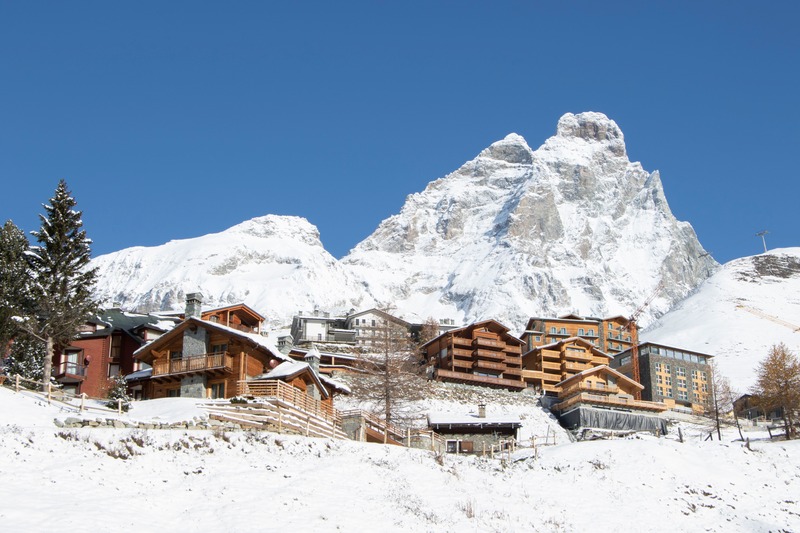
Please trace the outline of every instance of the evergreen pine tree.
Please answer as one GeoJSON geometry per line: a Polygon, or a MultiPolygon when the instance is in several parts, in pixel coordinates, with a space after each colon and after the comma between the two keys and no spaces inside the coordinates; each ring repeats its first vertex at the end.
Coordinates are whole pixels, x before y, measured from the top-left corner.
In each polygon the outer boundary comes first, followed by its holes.
{"type": "Polygon", "coordinates": [[[33,381],[41,381],[43,376],[43,368],[45,348],[42,342],[24,333],[16,335],[11,346],[9,355],[5,362],[4,369],[7,376],[13,376],[18,374],[22,378],[33,381]]]}
{"type": "Polygon", "coordinates": [[[132,399],[127,390],[128,386],[127,382],[123,376],[118,375],[110,379],[110,387],[108,390],[107,397],[109,401],[105,404],[110,408],[117,409],[118,405],[118,400],[122,400],[122,410],[126,412],[130,409],[132,399]]]}
{"type": "Polygon", "coordinates": [[[23,232],[9,220],[0,229],[0,361],[6,355],[10,342],[19,332],[20,324],[15,317],[24,317],[30,310],[31,305],[30,296],[30,275],[26,255],[29,248],[29,243],[23,232]]]}
{"type": "Polygon", "coordinates": [[[87,268],[90,258],[90,241],[82,227],[82,213],[74,209],[76,202],[68,189],[65,181],[61,180],[49,205],[44,205],[46,216],[40,214],[41,230],[32,233],[40,245],[32,247],[28,256],[33,278],[32,294],[34,301],[33,320],[29,322],[28,331],[45,344],[43,367],[43,388],[47,387],[51,376],[52,358],[55,348],[65,345],[75,336],[80,325],[98,311],[91,295],[96,278],[96,270],[87,268]]]}

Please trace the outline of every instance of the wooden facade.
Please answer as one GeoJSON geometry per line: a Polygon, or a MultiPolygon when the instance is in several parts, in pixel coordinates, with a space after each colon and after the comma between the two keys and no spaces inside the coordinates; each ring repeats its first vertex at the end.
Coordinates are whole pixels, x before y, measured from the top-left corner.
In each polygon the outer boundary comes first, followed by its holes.
{"type": "Polygon", "coordinates": [[[429,377],[443,381],[458,382],[514,390],[524,389],[526,385],[522,378],[522,364],[521,353],[524,342],[508,333],[509,329],[498,322],[489,320],[449,331],[424,344],[421,348],[423,356],[429,366],[429,377]]]}
{"type": "Polygon", "coordinates": [[[629,324],[629,320],[622,316],[615,316],[604,318],[587,317],[571,314],[555,318],[546,318],[536,317],[529,319],[521,339],[525,341],[528,352],[536,347],[555,343],[561,340],[573,337],[580,337],[587,340],[602,352],[613,355],[631,348],[634,333],[629,329],[637,326],[629,324]]]}
{"type": "Polygon", "coordinates": [[[552,411],[563,412],[581,406],[586,406],[634,411],[644,411],[654,413],[662,412],[667,409],[666,405],[660,402],[655,402],[636,400],[634,396],[637,390],[643,389],[642,385],[606,365],[600,365],[571,376],[557,384],[558,392],[558,403],[552,406],[552,411]]]}
{"type": "Polygon", "coordinates": [[[202,313],[200,319],[216,323],[242,331],[252,333],[260,333],[262,325],[265,319],[264,317],[243,303],[230,306],[204,311],[202,313]]]}
{"type": "Polygon", "coordinates": [[[150,376],[141,380],[144,399],[151,399],[178,396],[213,398],[229,398],[240,394],[240,382],[254,378],[287,359],[275,348],[271,347],[265,338],[214,322],[190,317],[166,334],[136,352],[136,357],[153,368],[150,376]],[[187,338],[201,339],[202,353],[186,353],[185,346],[187,338]]]}
{"type": "Polygon", "coordinates": [[[586,370],[602,365],[608,365],[613,358],[597,348],[594,343],[582,337],[568,337],[547,345],[537,346],[522,355],[523,371],[522,375],[527,385],[549,394],[557,394],[560,390],[559,383],[586,370]]]}

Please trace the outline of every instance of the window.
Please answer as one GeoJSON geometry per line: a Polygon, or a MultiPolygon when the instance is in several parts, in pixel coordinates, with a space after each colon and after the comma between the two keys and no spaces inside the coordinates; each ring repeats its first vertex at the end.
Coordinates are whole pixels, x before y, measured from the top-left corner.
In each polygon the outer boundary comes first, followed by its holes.
{"type": "Polygon", "coordinates": [[[697,380],[698,378],[698,371],[694,369],[692,369],[691,374],[692,380],[697,380]]]}
{"type": "Polygon", "coordinates": [[[688,400],[688,394],[686,390],[680,390],[679,388],[678,393],[678,399],[681,400],[688,400]]]}
{"type": "Polygon", "coordinates": [[[686,389],[686,379],[684,378],[677,378],[677,385],[679,389],[686,389]]]}
{"type": "Polygon", "coordinates": [[[122,337],[119,335],[112,336],[110,352],[110,358],[118,360],[121,354],[122,341],[122,337]]]}
{"type": "Polygon", "coordinates": [[[579,328],[578,332],[578,336],[584,336],[585,332],[584,328],[579,328]]]}
{"type": "Polygon", "coordinates": [[[211,384],[209,388],[209,399],[221,399],[225,397],[224,392],[225,386],[224,382],[221,383],[211,384]]]}
{"type": "Polygon", "coordinates": [[[693,389],[693,391],[698,391],[699,389],[699,383],[696,381],[692,381],[693,389]]]}
{"type": "Polygon", "coordinates": [[[175,388],[177,389],[173,389],[167,390],[167,397],[173,398],[176,397],[180,397],[180,388],[175,388]]]}
{"type": "Polygon", "coordinates": [[[671,365],[669,364],[665,364],[665,372],[669,374],[670,372],[671,374],[671,365]]]}
{"type": "Polygon", "coordinates": [[[211,353],[215,354],[227,352],[227,344],[223,343],[221,344],[215,344],[211,346],[211,353]]]}
{"type": "Polygon", "coordinates": [[[182,358],[182,351],[178,350],[170,350],[169,355],[170,359],[178,359],[182,358]]]}
{"type": "Polygon", "coordinates": [[[657,380],[657,384],[659,385],[663,385],[663,376],[659,374],[656,376],[657,380]]]}
{"type": "Polygon", "coordinates": [[[555,327],[551,327],[550,330],[550,334],[556,334],[557,332],[557,328],[555,327]]]}
{"type": "Polygon", "coordinates": [[[108,373],[108,377],[111,378],[115,377],[120,375],[120,365],[117,363],[111,363],[109,364],[108,373]]]}
{"type": "Polygon", "coordinates": [[[657,392],[659,396],[663,397],[665,395],[664,388],[665,387],[659,386],[657,388],[657,392]]]}
{"type": "Polygon", "coordinates": [[[663,371],[663,367],[662,363],[658,362],[656,362],[655,365],[655,370],[657,373],[663,371]]]}
{"type": "Polygon", "coordinates": [[[567,334],[566,328],[562,327],[561,329],[560,327],[560,334],[567,334]]]}
{"type": "Polygon", "coordinates": [[[375,327],[376,325],[376,321],[373,319],[371,322],[372,327],[375,327]]]}
{"type": "Polygon", "coordinates": [[[673,393],[671,388],[667,388],[665,392],[666,392],[665,396],[669,398],[671,398],[673,397],[673,393]]]}
{"type": "Polygon", "coordinates": [[[541,342],[541,336],[535,336],[535,340],[538,342],[541,342]]]}
{"type": "Polygon", "coordinates": [[[707,375],[705,371],[701,371],[700,373],[702,382],[703,381],[707,381],[707,375]]]}
{"type": "Polygon", "coordinates": [[[672,381],[671,376],[667,375],[666,377],[665,375],[665,385],[669,387],[673,386],[672,385],[672,381]]]}
{"type": "Polygon", "coordinates": [[[704,393],[708,393],[708,387],[707,383],[703,383],[702,386],[702,392],[704,393]]]}
{"type": "Polygon", "coordinates": [[[686,371],[685,367],[676,367],[676,375],[680,377],[685,377],[686,375],[686,371]]]}

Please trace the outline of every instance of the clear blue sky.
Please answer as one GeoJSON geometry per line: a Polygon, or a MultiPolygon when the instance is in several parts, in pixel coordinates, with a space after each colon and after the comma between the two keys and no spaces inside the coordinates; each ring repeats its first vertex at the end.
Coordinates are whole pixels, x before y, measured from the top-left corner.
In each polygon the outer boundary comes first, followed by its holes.
{"type": "Polygon", "coordinates": [[[319,228],[325,248],[339,258],[403,205],[406,195],[423,190],[427,183],[452,171],[510,131],[523,135],[534,150],[553,133],[563,112],[601,111],[616,121],[625,133],[629,156],[650,171],[659,169],[674,215],[693,224],[702,244],[721,262],[762,251],[756,232],[766,228],[768,247],[798,246],[798,150],[800,146],[800,3],[793,1],[646,2],[420,1],[264,2],[260,1],[0,2],[0,223],[10,218],[25,231],[37,229],[41,205],[50,198],[60,177],[66,179],[77,200],[96,255],[136,245],[152,245],[218,231],[255,216],[277,214],[304,216],[319,228]]]}

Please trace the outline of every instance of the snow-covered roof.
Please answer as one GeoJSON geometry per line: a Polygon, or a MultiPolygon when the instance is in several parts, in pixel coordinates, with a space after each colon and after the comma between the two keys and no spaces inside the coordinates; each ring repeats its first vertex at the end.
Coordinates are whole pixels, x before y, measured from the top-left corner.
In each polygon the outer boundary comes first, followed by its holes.
{"type": "Polygon", "coordinates": [[[429,413],[427,417],[429,426],[475,426],[506,425],[521,425],[522,421],[518,417],[512,416],[492,416],[480,417],[475,414],[456,415],[443,413],[429,413]]]}
{"type": "Polygon", "coordinates": [[[640,389],[644,389],[644,386],[614,369],[606,365],[599,365],[594,367],[584,370],[558,383],[556,386],[561,387],[570,382],[575,381],[592,374],[601,372],[614,374],[619,379],[626,381],[640,389]]]}
{"type": "Polygon", "coordinates": [[[292,360],[283,362],[273,369],[254,378],[257,380],[272,380],[276,379],[280,380],[289,379],[307,370],[320,385],[324,385],[335,390],[347,394],[351,393],[351,389],[342,383],[314,371],[308,363],[299,361],[292,360]]]}
{"type": "Polygon", "coordinates": [[[132,381],[151,377],[152,373],[152,368],[148,368],[146,369],[140,370],[129,374],[125,376],[125,381],[132,381]]]}

